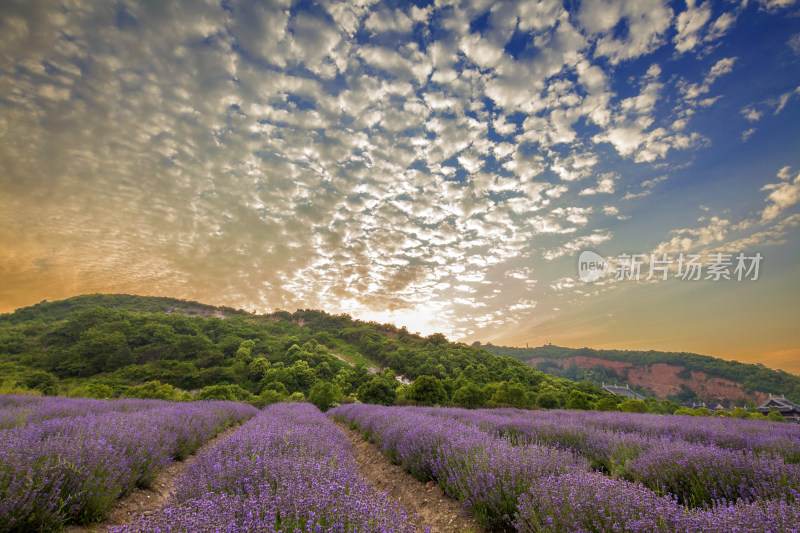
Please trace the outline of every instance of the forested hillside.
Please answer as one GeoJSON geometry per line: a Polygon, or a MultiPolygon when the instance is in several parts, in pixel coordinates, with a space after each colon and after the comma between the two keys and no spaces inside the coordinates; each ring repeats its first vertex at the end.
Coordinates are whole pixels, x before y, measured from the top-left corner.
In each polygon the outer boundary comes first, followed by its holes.
{"type": "Polygon", "coordinates": [[[450,342],[441,334],[423,337],[389,325],[357,321],[346,315],[332,315],[312,309],[261,315],[173,299],[119,295],[87,295],[56,302],[44,302],[0,317],[0,392],[36,391],[41,393],[98,397],[151,397],[171,399],[235,399],[260,404],[289,399],[298,400],[311,396],[331,398],[331,402],[355,399],[377,403],[418,403],[474,407],[497,405],[552,408],[557,407],[591,408],[608,395],[591,383],[577,383],[545,374],[511,357],[498,357],[481,348],[450,342]]]}
{"type": "Polygon", "coordinates": [[[544,372],[576,381],[588,380],[596,384],[617,382],[628,383],[642,392],[670,398],[676,401],[713,400],[702,396],[701,385],[716,380],[720,383],[731,382],[755,400],[769,394],[782,394],[794,402],[800,402],[800,377],[784,371],[770,369],[760,364],[748,364],[685,352],[638,351],[618,350],[598,350],[587,348],[568,348],[551,345],[532,348],[522,348],[488,345],[481,346],[496,355],[511,357],[527,362],[544,372]],[[650,376],[654,367],[675,372],[661,372],[660,379],[677,391],[671,395],[658,395],[644,378],[650,376]]]}

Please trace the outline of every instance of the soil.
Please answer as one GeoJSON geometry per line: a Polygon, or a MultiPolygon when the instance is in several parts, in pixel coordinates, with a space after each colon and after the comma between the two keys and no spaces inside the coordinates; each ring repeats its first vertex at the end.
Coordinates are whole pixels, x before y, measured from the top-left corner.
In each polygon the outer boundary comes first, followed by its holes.
{"type": "Polygon", "coordinates": [[[183,472],[201,455],[218,441],[236,430],[240,426],[236,425],[228,428],[198,449],[194,454],[182,461],[174,461],[157,474],[156,478],[151,487],[143,489],[136,488],[115,503],[106,519],[102,522],[85,525],[71,525],[62,530],[62,533],[94,533],[107,532],[109,528],[129,524],[141,515],[149,515],[164,506],[168,500],[174,487],[174,483],[183,472]]]}
{"type": "Polygon", "coordinates": [[[398,465],[394,464],[374,445],[363,440],[361,433],[350,428],[347,423],[335,422],[337,426],[349,439],[360,474],[380,493],[386,492],[389,499],[397,502],[421,532],[430,527],[431,533],[461,533],[468,532],[481,533],[485,531],[478,525],[476,521],[465,514],[462,504],[449,497],[434,482],[422,483],[406,472],[398,465]]]}

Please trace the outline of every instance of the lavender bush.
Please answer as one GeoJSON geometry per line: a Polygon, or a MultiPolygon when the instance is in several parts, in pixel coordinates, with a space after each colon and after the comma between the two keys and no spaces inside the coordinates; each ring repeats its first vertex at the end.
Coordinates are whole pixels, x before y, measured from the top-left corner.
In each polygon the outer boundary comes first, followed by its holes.
{"type": "Polygon", "coordinates": [[[800,533],[800,506],[782,501],[757,501],[752,503],[740,503],[729,506],[719,506],[711,510],[696,512],[686,517],[683,524],[683,531],[690,532],[717,533],[800,533]]]}
{"type": "Polygon", "coordinates": [[[796,501],[800,495],[800,465],[784,463],[778,456],[770,457],[739,451],[678,441],[673,441],[654,448],[627,462],[622,474],[627,478],[637,481],[660,493],[669,493],[678,497],[681,502],[694,507],[706,507],[716,504],[734,503],[738,501],[749,502],[765,499],[796,501]]]}
{"type": "Polygon", "coordinates": [[[579,473],[555,477],[551,476],[540,480],[524,495],[520,498],[517,515],[513,525],[522,533],[599,532],[624,532],[649,533],[681,531],[684,527],[686,510],[673,499],[659,496],[641,485],[607,477],[594,473],[579,473]]]}
{"type": "Polygon", "coordinates": [[[143,518],[131,525],[113,530],[121,533],[246,531],[271,532],[410,532],[414,529],[396,505],[389,502],[384,495],[377,495],[357,473],[348,441],[316,408],[308,404],[276,404],[223,440],[196,461],[176,483],[176,490],[168,506],[151,516],[143,518]]]}

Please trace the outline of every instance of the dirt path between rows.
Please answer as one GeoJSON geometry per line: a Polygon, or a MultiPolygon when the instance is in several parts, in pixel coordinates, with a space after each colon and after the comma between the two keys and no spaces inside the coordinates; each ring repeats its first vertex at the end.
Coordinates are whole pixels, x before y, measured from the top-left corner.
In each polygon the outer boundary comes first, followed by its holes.
{"type": "Polygon", "coordinates": [[[151,487],[144,489],[134,488],[132,492],[114,503],[107,519],[101,522],[92,524],[67,526],[61,533],[96,533],[107,532],[109,528],[129,524],[142,515],[149,515],[165,505],[170,496],[177,478],[207,450],[217,442],[236,430],[240,425],[236,425],[226,429],[202,446],[193,454],[182,461],[174,461],[158,473],[151,487]]]}
{"type": "Polygon", "coordinates": [[[420,531],[424,531],[425,527],[430,527],[431,533],[460,533],[471,532],[480,533],[485,532],[474,520],[465,515],[461,504],[448,496],[434,482],[422,483],[406,472],[398,465],[394,464],[374,445],[363,440],[361,433],[350,428],[346,423],[334,421],[335,425],[346,435],[352,446],[353,452],[360,474],[379,492],[388,492],[388,497],[400,505],[420,531]]]}

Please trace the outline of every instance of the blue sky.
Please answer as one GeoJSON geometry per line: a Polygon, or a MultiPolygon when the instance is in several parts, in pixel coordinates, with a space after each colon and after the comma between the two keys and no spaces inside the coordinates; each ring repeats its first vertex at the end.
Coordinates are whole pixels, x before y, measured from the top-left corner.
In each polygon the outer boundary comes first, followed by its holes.
{"type": "Polygon", "coordinates": [[[0,138],[0,310],[88,292],[122,292],[172,296],[256,310],[314,308],[408,326],[412,331],[445,333],[452,339],[522,345],[550,343],[575,346],[686,350],[800,371],[797,324],[800,162],[800,3],[789,0],[737,2],[592,1],[586,2],[110,2],[75,0],[60,2],[4,2],[0,8],[0,138]],[[757,281],[616,280],[613,273],[593,284],[578,279],[577,256],[585,248],[603,255],[613,267],[619,254],[761,254],[764,258],[757,281]]]}

